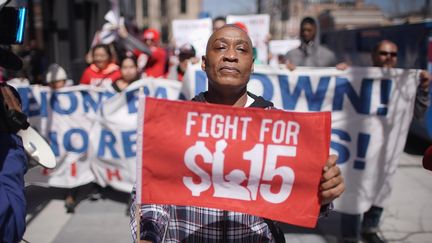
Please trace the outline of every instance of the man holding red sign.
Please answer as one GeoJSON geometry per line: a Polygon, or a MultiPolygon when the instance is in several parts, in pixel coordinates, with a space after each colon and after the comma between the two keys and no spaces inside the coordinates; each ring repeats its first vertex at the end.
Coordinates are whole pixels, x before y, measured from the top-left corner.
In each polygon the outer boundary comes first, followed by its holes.
{"type": "Polygon", "coordinates": [[[244,31],[234,25],[226,25],[213,33],[207,44],[206,55],[202,59],[202,69],[208,74],[209,90],[196,96],[193,101],[220,105],[214,105],[186,102],[171,102],[146,99],[144,118],[144,127],[140,132],[146,136],[138,144],[138,153],[143,165],[142,174],[138,173],[137,199],[133,192],[134,202],[140,204],[139,228],[136,223],[134,206],[131,213],[131,227],[134,240],[138,231],[141,242],[283,242],[283,237],[271,220],[263,219],[264,216],[282,221],[313,227],[321,204],[324,211],[328,209],[328,205],[344,191],[343,179],[336,164],[337,156],[330,156],[324,167],[324,161],[308,161],[317,153],[325,160],[328,153],[330,114],[306,114],[294,115],[273,109],[272,103],[247,92],[246,87],[253,69],[253,54],[251,40],[244,31]],[[298,165],[290,157],[300,157],[311,163],[301,166],[311,168],[310,173],[297,172],[298,165]],[[296,218],[284,220],[282,209],[297,214],[296,218]],[[313,154],[310,150],[314,143],[310,137],[315,135],[320,141],[320,148],[313,147],[313,154]],[[311,118],[314,122],[308,124],[309,132],[300,132],[303,124],[307,124],[311,118]],[[185,130],[172,129],[182,119],[185,130]],[[184,147],[185,151],[182,158],[175,157],[184,147]],[[229,109],[221,108],[220,104],[235,107],[229,109]],[[175,164],[179,160],[184,160],[185,166],[175,164]],[[302,183],[294,184],[298,177],[303,178],[302,183]],[[163,125],[151,120],[164,119],[163,125]],[[157,140],[161,133],[168,138],[157,140]],[[244,172],[249,168],[249,181],[244,172]],[[262,109],[243,109],[243,107],[254,107],[262,109]],[[173,114],[179,118],[172,122],[173,114]],[[265,115],[272,112],[271,119],[265,115]],[[298,149],[300,145],[309,149],[298,149]],[[165,148],[163,152],[157,150],[161,147],[165,148]],[[311,212],[315,212],[315,217],[311,216],[311,212]],[[243,161],[250,161],[248,166],[243,161]]]}

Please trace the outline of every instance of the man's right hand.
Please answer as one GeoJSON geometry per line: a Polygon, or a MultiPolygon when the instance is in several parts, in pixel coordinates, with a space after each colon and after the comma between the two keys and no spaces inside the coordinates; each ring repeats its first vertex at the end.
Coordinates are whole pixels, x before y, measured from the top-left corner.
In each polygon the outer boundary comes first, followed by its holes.
{"type": "Polygon", "coordinates": [[[349,69],[349,65],[347,63],[343,62],[339,63],[334,67],[337,69],[343,71],[347,69],[348,67],[349,69]]]}
{"type": "Polygon", "coordinates": [[[123,38],[127,38],[127,37],[129,34],[125,26],[124,25],[120,25],[117,31],[120,37],[123,38]]]}
{"type": "Polygon", "coordinates": [[[296,65],[295,65],[291,63],[287,63],[286,65],[287,69],[290,69],[288,70],[292,71],[296,69],[296,65]]]}

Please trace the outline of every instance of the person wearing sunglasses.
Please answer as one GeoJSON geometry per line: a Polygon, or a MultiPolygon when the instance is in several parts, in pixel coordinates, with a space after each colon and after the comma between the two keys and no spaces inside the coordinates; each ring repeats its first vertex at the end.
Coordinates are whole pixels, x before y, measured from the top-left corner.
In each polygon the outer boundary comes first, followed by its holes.
{"type": "Polygon", "coordinates": [[[373,66],[377,67],[392,68],[396,67],[397,63],[397,53],[398,49],[395,43],[392,42],[387,40],[382,40],[384,41],[381,41],[375,45],[372,51],[372,58],[373,66]]]}
{"type": "MultiPolygon", "coordinates": [[[[362,215],[358,214],[341,214],[341,221],[343,242],[347,243],[354,242],[360,242],[360,237],[364,243],[381,243],[386,241],[379,236],[378,232],[380,221],[384,208],[380,205],[372,205],[367,212],[362,215]]],[[[373,65],[374,67],[389,68],[396,68],[398,60],[398,48],[396,44],[389,40],[382,40],[376,44],[372,50],[371,56],[373,65]]],[[[426,70],[422,70],[419,75],[420,83],[417,89],[414,111],[414,119],[421,119],[424,115],[429,103],[429,95],[430,75],[426,70]]]]}
{"type": "MultiPolygon", "coordinates": [[[[397,45],[393,42],[389,40],[382,40],[375,45],[372,52],[372,61],[374,67],[393,68],[397,68],[398,56],[398,49],[397,45]]],[[[414,119],[421,119],[424,115],[428,107],[429,101],[429,89],[431,77],[427,70],[421,70],[419,77],[419,85],[417,89],[416,99],[415,103],[414,112],[414,119]]]]}

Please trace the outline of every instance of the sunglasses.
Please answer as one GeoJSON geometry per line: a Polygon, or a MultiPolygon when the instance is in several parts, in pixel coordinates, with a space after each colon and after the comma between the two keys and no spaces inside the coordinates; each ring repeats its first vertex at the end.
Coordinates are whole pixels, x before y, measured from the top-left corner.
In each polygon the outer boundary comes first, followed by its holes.
{"type": "Polygon", "coordinates": [[[390,55],[392,57],[397,57],[397,52],[390,52],[384,51],[380,51],[377,53],[381,56],[386,56],[390,55]]]}

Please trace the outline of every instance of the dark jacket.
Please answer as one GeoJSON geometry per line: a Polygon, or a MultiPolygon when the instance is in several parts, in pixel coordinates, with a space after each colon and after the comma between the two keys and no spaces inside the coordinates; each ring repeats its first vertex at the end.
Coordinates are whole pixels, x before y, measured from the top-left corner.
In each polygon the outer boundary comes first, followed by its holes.
{"type": "MultiPolygon", "coordinates": [[[[254,99],[254,101],[249,107],[261,108],[268,109],[274,109],[274,106],[272,102],[266,100],[262,97],[261,96],[257,96],[249,92],[247,92],[250,97],[254,99]]],[[[202,102],[206,102],[205,97],[206,92],[202,92],[197,95],[193,98],[192,97],[192,101],[202,102]]]]}
{"type": "MultiPolygon", "coordinates": [[[[21,138],[16,133],[18,127],[12,126],[6,122],[6,108],[7,104],[6,100],[11,99],[11,97],[3,97],[3,94],[10,96],[10,93],[0,92],[0,242],[20,242],[24,233],[26,226],[25,218],[26,214],[26,201],[24,191],[24,175],[27,170],[27,159],[21,138]]],[[[19,100],[19,96],[15,89],[9,88],[14,96],[19,100]]],[[[1,84],[3,88],[8,88],[5,84],[1,84]]]]}
{"type": "Polygon", "coordinates": [[[23,147],[21,138],[18,135],[11,133],[0,132],[0,242],[20,242],[26,227],[25,217],[26,215],[26,201],[24,191],[24,175],[27,170],[27,158],[23,147]]]}

